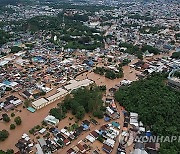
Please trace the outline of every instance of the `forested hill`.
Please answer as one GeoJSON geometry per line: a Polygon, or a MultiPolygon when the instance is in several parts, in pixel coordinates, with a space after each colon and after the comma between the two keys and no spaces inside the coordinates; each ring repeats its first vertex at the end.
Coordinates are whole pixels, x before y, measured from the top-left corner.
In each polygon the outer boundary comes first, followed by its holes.
{"type": "MultiPolygon", "coordinates": [[[[120,88],[118,92],[116,92],[115,97],[118,102],[125,107],[127,111],[136,112],[140,115],[140,120],[146,125],[144,126],[149,126],[155,135],[164,136],[180,136],[180,113],[179,115],[180,107],[180,92],[174,90],[169,87],[165,84],[167,79],[165,75],[162,75],[158,74],[153,76],[146,79],[134,82],[130,87],[128,87],[120,88]]],[[[165,154],[177,154],[180,150],[180,144],[176,142],[177,143],[163,143],[161,144],[160,153],[165,154]]]]}

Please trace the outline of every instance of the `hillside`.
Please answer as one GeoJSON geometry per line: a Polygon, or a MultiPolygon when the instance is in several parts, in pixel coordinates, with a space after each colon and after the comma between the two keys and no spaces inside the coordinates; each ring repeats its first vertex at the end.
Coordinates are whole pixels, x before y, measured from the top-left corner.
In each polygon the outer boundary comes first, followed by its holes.
{"type": "MultiPolygon", "coordinates": [[[[119,90],[115,95],[116,100],[122,105],[126,108],[127,111],[135,112],[139,113],[140,119],[147,127],[148,125],[155,135],[164,136],[180,136],[180,114],[178,114],[180,109],[180,92],[178,92],[165,85],[165,81],[166,77],[162,75],[157,74],[144,80],[134,82],[130,87],[126,87],[119,89],[119,90]]],[[[160,153],[165,154],[177,154],[180,150],[180,145],[177,143],[161,143],[160,153]]]]}

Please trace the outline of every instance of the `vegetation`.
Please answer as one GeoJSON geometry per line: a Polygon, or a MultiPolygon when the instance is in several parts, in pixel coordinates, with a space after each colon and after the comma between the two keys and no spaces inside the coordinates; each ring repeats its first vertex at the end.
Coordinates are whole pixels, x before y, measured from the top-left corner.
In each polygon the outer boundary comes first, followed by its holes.
{"type": "Polygon", "coordinates": [[[50,111],[50,115],[51,115],[60,120],[64,119],[65,117],[66,112],[67,112],[65,108],[60,105],[61,106],[59,106],[56,108],[51,109],[50,111]]]}
{"type": "Polygon", "coordinates": [[[77,109],[77,113],[76,111],[75,117],[80,120],[82,120],[84,118],[85,114],[85,110],[83,106],[78,106],[77,109]]]}
{"type": "Polygon", "coordinates": [[[157,54],[159,54],[161,51],[158,49],[148,45],[143,45],[142,48],[139,48],[139,47],[132,44],[126,43],[121,43],[120,42],[119,47],[124,47],[128,49],[126,50],[122,50],[122,52],[123,52],[135,55],[140,59],[144,58],[143,57],[143,53],[147,51],[150,53],[157,54]]]}
{"type": "Polygon", "coordinates": [[[102,91],[106,91],[106,85],[102,85],[102,86],[97,87],[102,91]]]}
{"type": "MultiPolygon", "coordinates": [[[[30,128],[29,132],[31,134],[33,134],[37,131],[41,130],[43,128],[39,125],[34,126],[31,130],[30,128]]],[[[44,121],[43,120],[43,122],[44,122],[44,121]]]]}
{"type": "Polygon", "coordinates": [[[152,53],[156,55],[160,53],[161,51],[160,50],[149,45],[143,45],[143,47],[141,49],[143,53],[147,51],[150,51],[148,52],[152,53]]]}
{"type": "Polygon", "coordinates": [[[7,43],[12,36],[6,32],[2,30],[0,30],[0,48],[3,44],[7,43]]]}
{"type": "MultiPolygon", "coordinates": [[[[13,89],[10,87],[6,87],[6,91],[11,91],[13,89]]],[[[8,67],[8,66],[7,65],[7,67],[8,67]]]]}
{"type": "Polygon", "coordinates": [[[99,141],[102,143],[103,143],[104,139],[100,134],[97,139],[99,141]]]}
{"type": "Polygon", "coordinates": [[[101,109],[97,109],[97,110],[93,112],[93,116],[99,118],[97,119],[102,119],[104,115],[102,111],[102,107],[101,109]]]}
{"type": "Polygon", "coordinates": [[[94,114],[93,115],[99,118],[103,118],[103,114],[102,105],[103,105],[102,98],[102,93],[99,87],[93,86],[89,88],[91,89],[85,88],[81,88],[74,91],[73,91],[71,95],[67,95],[64,100],[62,104],[58,104],[58,107],[54,108],[50,110],[50,114],[61,120],[64,116],[65,118],[65,112],[66,114],[67,110],[71,110],[73,115],[79,120],[81,120],[84,118],[85,114],[90,112],[94,114]]]}
{"type": "Polygon", "coordinates": [[[100,75],[104,75],[105,77],[110,79],[113,80],[114,79],[123,77],[123,71],[121,66],[119,66],[118,69],[119,72],[117,72],[113,70],[102,67],[97,67],[92,71],[95,73],[100,75]]]}
{"type": "Polygon", "coordinates": [[[68,131],[74,131],[75,130],[80,126],[76,123],[75,123],[66,129],[68,129],[68,131]]]}
{"type": "Polygon", "coordinates": [[[11,120],[9,116],[5,113],[5,114],[2,115],[3,121],[8,122],[11,120]]]}
{"type": "Polygon", "coordinates": [[[15,118],[14,121],[17,125],[21,125],[22,122],[21,117],[20,118],[19,116],[15,118]]]}
{"type": "Polygon", "coordinates": [[[11,46],[11,52],[9,53],[17,53],[23,49],[17,46],[13,46],[12,48],[11,46]]]}
{"type": "Polygon", "coordinates": [[[24,102],[25,107],[28,108],[30,104],[30,100],[26,99],[24,102]]]}
{"type": "Polygon", "coordinates": [[[151,21],[153,20],[153,18],[147,15],[146,16],[142,16],[139,14],[132,14],[134,15],[130,15],[129,18],[134,19],[140,20],[151,21]]]}
{"type": "Polygon", "coordinates": [[[8,149],[6,152],[2,150],[0,150],[0,154],[14,154],[14,150],[12,149],[8,149]]]}
{"type": "Polygon", "coordinates": [[[180,52],[174,52],[171,57],[171,58],[180,59],[180,52]]]}
{"type": "Polygon", "coordinates": [[[140,33],[147,34],[155,34],[159,32],[159,30],[163,29],[165,28],[156,26],[154,27],[146,26],[144,26],[146,27],[142,27],[140,30],[140,33]]]}
{"type": "Polygon", "coordinates": [[[142,54],[143,54],[139,47],[132,44],[126,43],[121,43],[120,42],[119,47],[124,47],[128,49],[124,50],[120,50],[123,52],[131,54],[136,56],[140,59],[142,59],[142,54]]]}
{"type": "Polygon", "coordinates": [[[127,65],[132,61],[128,59],[124,59],[121,64],[123,66],[127,65]]]}
{"type": "Polygon", "coordinates": [[[10,130],[12,130],[16,128],[15,124],[11,124],[10,126],[10,130]]]}
{"type": "MultiPolygon", "coordinates": [[[[33,95],[34,98],[38,98],[38,97],[46,95],[46,92],[42,91],[41,92],[34,94],[33,95]]],[[[28,106],[30,102],[28,100],[25,105],[26,106],[27,104],[28,106]]]]}
{"type": "Polygon", "coordinates": [[[11,117],[14,117],[15,115],[15,113],[11,113],[11,117]]]}
{"type": "Polygon", "coordinates": [[[8,139],[9,133],[7,130],[2,130],[1,132],[0,130],[0,142],[5,140],[7,137],[8,139]]]}
{"type": "Polygon", "coordinates": [[[180,40],[180,33],[176,33],[175,36],[176,40],[180,40]]]}
{"type": "Polygon", "coordinates": [[[52,34],[52,36],[50,40],[55,44],[61,46],[63,45],[67,50],[67,48],[74,49],[80,49],[93,50],[98,47],[102,47],[103,45],[103,38],[102,33],[93,28],[90,28],[86,26],[84,26],[82,22],[87,20],[89,16],[85,15],[79,15],[75,14],[74,16],[67,16],[62,13],[60,13],[57,17],[41,16],[35,17],[28,20],[23,24],[22,29],[31,31],[33,33],[40,30],[45,30],[47,31],[47,35],[52,34]],[[56,34],[57,37],[57,41],[52,40],[56,34]],[[64,23],[64,24],[61,23],[65,22],[64,23]]]}
{"type": "MultiPolygon", "coordinates": [[[[155,135],[164,136],[179,136],[180,134],[180,126],[179,128],[180,120],[180,115],[176,113],[178,113],[180,109],[180,103],[179,105],[180,96],[180,92],[174,90],[167,86],[166,85],[164,81],[165,81],[167,76],[159,74],[155,74],[151,76],[153,77],[148,77],[147,79],[134,82],[129,87],[125,87],[121,88],[115,93],[115,97],[117,101],[121,103],[125,108],[126,106],[127,111],[140,113],[139,114],[139,120],[141,120],[147,127],[148,125],[155,135]]],[[[172,143],[161,143],[160,153],[165,154],[174,153],[178,153],[179,150],[180,152],[180,145],[176,142],[172,143]]]]}

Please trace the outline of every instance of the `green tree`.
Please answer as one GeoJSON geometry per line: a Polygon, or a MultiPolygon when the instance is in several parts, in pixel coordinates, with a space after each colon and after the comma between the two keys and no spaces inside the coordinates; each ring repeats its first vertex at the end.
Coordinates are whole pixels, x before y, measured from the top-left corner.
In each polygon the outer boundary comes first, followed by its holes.
{"type": "Polygon", "coordinates": [[[83,106],[79,106],[77,109],[77,112],[75,116],[77,117],[75,118],[82,120],[84,118],[85,114],[85,110],[83,106]]]}
{"type": "Polygon", "coordinates": [[[9,133],[7,130],[2,130],[1,132],[0,130],[0,141],[4,141],[7,137],[8,139],[9,133]]]}
{"type": "MultiPolygon", "coordinates": [[[[129,86],[126,86],[119,89],[120,90],[115,93],[115,98],[119,103],[120,101],[121,105],[125,107],[127,111],[133,112],[137,112],[139,115],[139,120],[143,122],[145,126],[149,126],[150,127],[152,132],[156,135],[162,136],[166,136],[167,134],[170,136],[179,136],[180,134],[179,126],[180,120],[180,115],[176,113],[180,110],[179,99],[180,101],[180,92],[176,91],[165,84],[166,79],[167,81],[167,76],[163,74],[152,74],[151,77],[146,78],[146,79],[134,82],[129,86]]],[[[171,143],[161,143],[160,153],[164,154],[166,153],[173,152],[177,153],[180,151],[180,147],[178,142],[175,142],[171,143]]]]}
{"type": "Polygon", "coordinates": [[[104,140],[102,136],[100,134],[97,139],[99,141],[100,141],[102,144],[104,140]]]}
{"type": "Polygon", "coordinates": [[[112,58],[108,58],[108,62],[112,62],[112,58]]]}
{"type": "Polygon", "coordinates": [[[97,110],[93,112],[93,116],[99,118],[97,119],[102,119],[104,116],[103,111],[99,109],[97,109],[97,110]]]}
{"type": "Polygon", "coordinates": [[[13,46],[12,48],[11,46],[11,52],[9,53],[16,53],[22,50],[23,49],[17,46],[13,46]]]}
{"type": "Polygon", "coordinates": [[[171,58],[180,59],[180,52],[174,52],[171,57],[171,58]]]}
{"type": "Polygon", "coordinates": [[[10,117],[6,114],[3,114],[2,117],[3,117],[3,121],[8,122],[10,121],[10,117]]]}
{"type": "Polygon", "coordinates": [[[10,130],[12,130],[16,128],[15,124],[11,124],[10,126],[10,130]]]}
{"type": "Polygon", "coordinates": [[[12,149],[8,149],[6,153],[7,154],[14,154],[14,150],[12,149]]]}
{"type": "Polygon", "coordinates": [[[30,104],[30,100],[26,99],[24,102],[25,107],[28,108],[30,104]]]}
{"type": "Polygon", "coordinates": [[[17,125],[21,125],[22,122],[21,117],[20,118],[19,116],[15,118],[14,121],[17,125]]]}
{"type": "Polygon", "coordinates": [[[11,113],[11,117],[14,117],[15,115],[15,113],[11,113]]]}

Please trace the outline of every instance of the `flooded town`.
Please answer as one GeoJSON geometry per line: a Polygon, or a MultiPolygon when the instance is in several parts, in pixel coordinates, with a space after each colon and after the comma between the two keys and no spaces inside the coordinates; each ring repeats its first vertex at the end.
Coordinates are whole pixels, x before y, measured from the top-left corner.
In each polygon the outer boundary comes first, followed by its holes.
{"type": "Polygon", "coordinates": [[[37,154],[140,154],[177,154],[180,150],[176,141],[172,147],[166,143],[153,142],[148,140],[150,136],[161,135],[178,135],[180,131],[178,126],[179,122],[180,76],[180,15],[179,11],[180,5],[177,1],[171,2],[160,0],[150,2],[130,1],[78,1],[62,1],[17,1],[4,1],[0,5],[0,154],[26,154],[30,153],[37,154]],[[147,141],[140,141],[144,136],[147,141]]]}

